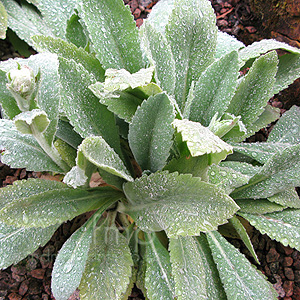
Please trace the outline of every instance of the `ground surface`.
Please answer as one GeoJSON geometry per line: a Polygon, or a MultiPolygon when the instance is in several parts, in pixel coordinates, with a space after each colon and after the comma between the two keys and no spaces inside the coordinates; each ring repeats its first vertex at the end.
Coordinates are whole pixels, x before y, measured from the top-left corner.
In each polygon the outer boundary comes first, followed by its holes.
{"type": "MultiPolygon", "coordinates": [[[[77,218],[71,222],[63,224],[45,247],[38,249],[35,253],[18,264],[0,272],[0,300],[43,300],[54,299],[50,290],[51,273],[56,254],[66,239],[86,220],[83,218],[77,218]]],[[[261,263],[258,267],[274,285],[279,294],[279,299],[290,300],[300,300],[300,253],[292,248],[285,247],[253,229],[251,237],[261,263]]],[[[270,38],[270,32],[262,26],[260,19],[253,14],[248,0],[211,0],[217,16],[217,25],[221,30],[233,35],[246,44],[265,38],[270,38]]],[[[274,106],[280,108],[282,113],[293,105],[300,105],[300,87],[299,80],[288,89],[275,97],[269,102],[274,106]]],[[[0,163],[0,187],[12,184],[14,180],[45,176],[40,173],[28,172],[23,169],[11,169],[7,166],[0,163]]],[[[124,0],[125,4],[129,4],[138,26],[142,24],[143,20],[157,1],[145,0],[124,0]]],[[[18,56],[8,41],[0,41],[0,56],[2,60],[18,56]]],[[[241,250],[254,263],[241,241],[231,239],[231,243],[241,250]]],[[[271,128],[260,131],[252,140],[261,141],[265,140],[271,128]]],[[[130,300],[144,299],[139,290],[133,290],[130,300]]],[[[70,299],[79,299],[77,291],[70,299]]]]}

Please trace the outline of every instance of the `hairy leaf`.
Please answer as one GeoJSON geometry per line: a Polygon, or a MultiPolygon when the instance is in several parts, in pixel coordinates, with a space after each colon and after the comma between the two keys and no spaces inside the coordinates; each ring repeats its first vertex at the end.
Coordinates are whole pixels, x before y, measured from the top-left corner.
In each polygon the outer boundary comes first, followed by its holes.
{"type": "Polygon", "coordinates": [[[115,226],[107,227],[107,222],[104,222],[103,225],[95,229],[94,233],[94,237],[89,251],[85,269],[79,288],[80,290],[80,298],[83,300],[88,300],[92,299],[99,300],[103,300],[120,299],[120,296],[126,291],[131,274],[131,270],[133,263],[131,256],[130,250],[128,246],[126,238],[121,234],[115,226]]]}
{"type": "Polygon", "coordinates": [[[233,51],[211,64],[201,75],[195,85],[194,92],[194,99],[191,104],[189,119],[192,121],[199,122],[204,126],[208,126],[213,118],[216,114],[220,117],[224,114],[236,89],[238,74],[238,56],[236,51],[233,51]]]}
{"type": "Polygon", "coordinates": [[[52,225],[59,224],[85,212],[97,209],[103,206],[107,207],[121,198],[123,194],[113,189],[108,187],[89,189],[74,189],[61,182],[37,179],[20,181],[9,187],[1,189],[0,194],[0,200],[7,202],[0,211],[0,220],[9,225],[13,225],[19,227],[40,227],[44,228],[52,225]]]}
{"type": "Polygon", "coordinates": [[[0,4],[0,37],[1,39],[5,39],[6,38],[7,22],[8,16],[4,6],[2,2],[0,4]]]}
{"type": "Polygon", "coordinates": [[[0,223],[0,268],[4,269],[8,267],[12,264],[17,263],[23,259],[28,255],[33,253],[37,249],[41,246],[43,246],[49,241],[51,237],[59,226],[60,225],[56,225],[44,228],[19,228],[12,226],[7,225],[1,222],[0,223]],[[15,250],[18,249],[18,251],[15,250]]]}
{"type": "Polygon", "coordinates": [[[239,212],[243,212],[253,214],[258,214],[256,215],[269,213],[272,212],[281,211],[286,208],[285,207],[275,203],[268,201],[270,200],[264,199],[255,199],[257,200],[249,199],[242,199],[238,200],[234,200],[240,208],[239,212]]]}
{"type": "Polygon", "coordinates": [[[232,169],[237,172],[241,173],[247,176],[252,177],[258,173],[261,169],[262,168],[258,166],[254,166],[248,163],[236,161],[224,161],[226,162],[221,162],[220,166],[225,167],[232,169]]]}
{"type": "Polygon", "coordinates": [[[80,19],[77,14],[73,14],[67,23],[66,34],[66,39],[71,43],[72,43],[78,47],[85,49],[88,43],[88,38],[84,29],[80,22],[80,19]]]}
{"type": "Polygon", "coordinates": [[[154,172],[163,168],[169,155],[170,150],[172,143],[173,131],[172,123],[175,117],[174,110],[172,105],[168,97],[164,92],[148,98],[137,110],[129,127],[129,133],[128,138],[130,147],[136,160],[143,170],[149,170],[154,172]]]}
{"type": "Polygon", "coordinates": [[[215,58],[219,58],[235,50],[236,51],[240,49],[245,47],[245,45],[234,37],[234,36],[227,34],[226,32],[218,31],[217,37],[217,41],[215,58]]]}
{"type": "Polygon", "coordinates": [[[300,200],[298,195],[295,189],[294,188],[290,188],[292,189],[289,189],[274,195],[268,198],[269,201],[274,202],[283,206],[294,208],[300,208],[300,200]]]}
{"type": "Polygon", "coordinates": [[[239,251],[217,232],[206,233],[212,253],[214,259],[217,265],[224,288],[227,295],[228,299],[250,300],[255,300],[259,299],[264,300],[276,300],[278,295],[270,283],[265,280],[262,276],[239,251]]]}
{"type": "Polygon", "coordinates": [[[115,1],[111,0],[87,0],[82,3],[80,10],[80,16],[84,22],[89,33],[97,57],[105,69],[111,68],[120,69],[124,68],[125,69],[132,73],[139,71],[144,66],[141,49],[139,47],[139,40],[138,31],[132,15],[128,6],[124,6],[123,1],[119,0],[115,1]]]}
{"type": "Polygon", "coordinates": [[[183,111],[190,86],[193,81],[197,81],[200,75],[213,60],[217,37],[217,28],[215,25],[215,16],[209,1],[196,0],[196,1],[183,0],[181,1],[175,1],[173,10],[169,18],[168,24],[166,28],[166,36],[170,44],[175,62],[176,73],[175,96],[177,102],[181,110],[183,111]]]}
{"type": "Polygon", "coordinates": [[[259,230],[263,234],[268,234],[269,237],[276,240],[281,243],[285,246],[289,246],[298,250],[300,250],[300,209],[287,209],[282,211],[262,215],[258,215],[243,213],[238,213],[243,217],[250,222],[250,224],[259,230]]]}
{"type": "Polygon", "coordinates": [[[226,195],[221,189],[211,184],[204,182],[199,178],[193,177],[188,174],[183,174],[163,172],[157,172],[148,176],[145,175],[133,182],[126,183],[124,186],[124,191],[129,202],[125,207],[125,211],[133,217],[140,228],[145,231],[156,231],[165,230],[169,237],[175,237],[178,235],[197,235],[202,231],[208,231],[216,229],[218,225],[226,223],[229,218],[237,211],[238,207],[231,198],[226,195]]]}
{"type": "Polygon", "coordinates": [[[74,131],[72,126],[67,122],[62,120],[59,120],[58,122],[58,126],[56,134],[56,136],[71,146],[75,149],[80,145],[82,141],[82,137],[74,131]]]}

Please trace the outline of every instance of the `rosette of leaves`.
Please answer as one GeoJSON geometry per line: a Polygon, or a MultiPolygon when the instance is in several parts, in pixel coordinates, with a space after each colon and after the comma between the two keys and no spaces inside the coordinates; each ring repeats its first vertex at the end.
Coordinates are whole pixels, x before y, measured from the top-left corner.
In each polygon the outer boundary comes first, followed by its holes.
{"type": "Polygon", "coordinates": [[[268,99],[286,87],[300,76],[300,50],[273,40],[264,40],[246,47],[231,36],[217,31],[215,19],[209,0],[160,0],[140,30],[136,28],[128,7],[120,0],[100,0],[66,1],[60,10],[60,1],[36,0],[32,5],[21,0],[21,5],[8,0],[2,2],[7,10],[9,27],[41,53],[26,59],[16,59],[1,63],[0,99],[5,118],[0,122],[2,161],[16,168],[59,173],[64,177],[63,182],[34,179],[20,181],[0,190],[0,256],[2,269],[19,261],[48,240],[60,224],[86,212],[94,212],[90,219],[65,242],[55,261],[52,277],[52,290],[56,299],[65,300],[79,287],[82,299],[126,299],[135,283],[148,299],[278,299],[272,286],[248,260],[224,238],[224,234],[241,238],[255,259],[258,260],[244,225],[246,220],[262,232],[282,243],[300,250],[300,201],[294,188],[300,184],[300,109],[296,106],[284,114],[274,127],[267,141],[262,143],[245,143],[245,139],[279,118],[279,111],[268,104],[268,99]],[[91,175],[99,173],[105,184],[90,188],[91,175]],[[12,17],[17,10],[25,18],[18,22],[12,17]],[[278,57],[276,49],[283,49],[286,54],[278,57]],[[26,21],[30,23],[35,31],[27,31],[26,21]],[[63,26],[54,26],[59,21],[63,26]]]}

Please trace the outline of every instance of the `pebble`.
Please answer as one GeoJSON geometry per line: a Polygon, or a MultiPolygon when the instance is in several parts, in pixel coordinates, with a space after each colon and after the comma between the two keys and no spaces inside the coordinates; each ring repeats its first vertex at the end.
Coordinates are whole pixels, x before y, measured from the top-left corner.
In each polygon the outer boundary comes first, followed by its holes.
{"type": "Polygon", "coordinates": [[[283,288],[285,292],[287,297],[294,295],[293,294],[293,282],[291,281],[285,281],[283,284],[283,288]]]}
{"type": "Polygon", "coordinates": [[[43,280],[42,279],[44,278],[45,272],[47,270],[43,269],[34,269],[36,270],[32,270],[30,273],[30,275],[34,278],[43,280]]]}
{"type": "Polygon", "coordinates": [[[293,259],[290,257],[284,257],[282,265],[285,267],[289,267],[292,266],[293,262],[293,259]]]}
{"type": "Polygon", "coordinates": [[[286,278],[289,280],[293,281],[295,277],[292,268],[290,268],[286,267],[285,269],[284,267],[284,273],[286,278]]]}
{"type": "Polygon", "coordinates": [[[273,262],[279,261],[278,260],[280,256],[276,250],[275,248],[271,248],[267,254],[266,256],[266,260],[268,263],[273,262]]]}
{"type": "Polygon", "coordinates": [[[19,294],[22,296],[24,296],[28,290],[28,286],[29,280],[27,280],[23,281],[20,285],[19,290],[19,294]]]}

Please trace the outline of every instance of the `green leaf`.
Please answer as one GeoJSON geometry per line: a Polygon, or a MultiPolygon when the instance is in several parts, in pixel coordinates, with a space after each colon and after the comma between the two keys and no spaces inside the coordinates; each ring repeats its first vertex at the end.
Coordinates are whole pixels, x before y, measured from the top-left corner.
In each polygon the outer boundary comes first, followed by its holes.
{"type": "Polygon", "coordinates": [[[129,127],[129,136],[128,134],[129,145],[137,162],[143,170],[148,170],[154,172],[163,168],[169,155],[170,149],[172,145],[172,139],[174,131],[172,125],[172,123],[175,117],[173,106],[165,93],[161,93],[154,96],[149,97],[137,110],[129,127]]]}
{"type": "Polygon", "coordinates": [[[2,2],[0,2],[0,37],[1,39],[5,39],[6,38],[7,22],[8,16],[4,6],[2,2]]]}
{"type": "Polygon", "coordinates": [[[241,239],[257,263],[260,264],[260,263],[255,251],[249,236],[245,228],[240,221],[236,216],[234,216],[228,221],[231,223],[241,239]]]}
{"type": "Polygon", "coordinates": [[[84,49],[87,45],[88,43],[88,38],[85,33],[84,27],[80,24],[80,20],[77,14],[73,14],[67,23],[66,34],[66,39],[71,43],[72,43],[78,47],[80,47],[84,49]]]}
{"type": "Polygon", "coordinates": [[[52,292],[56,300],[67,300],[79,285],[84,271],[89,251],[93,236],[94,227],[99,217],[108,207],[107,206],[96,212],[83,226],[76,230],[68,240],[64,244],[57,255],[52,272],[52,280],[51,284],[52,292]]]}
{"type": "Polygon", "coordinates": [[[224,161],[226,162],[221,162],[220,166],[225,167],[232,169],[237,172],[244,174],[244,175],[252,177],[258,173],[261,169],[262,168],[258,166],[254,166],[248,163],[236,161],[224,161]]]}
{"type": "Polygon", "coordinates": [[[125,69],[132,73],[139,71],[144,65],[142,56],[142,52],[139,46],[139,40],[138,31],[132,15],[128,6],[124,6],[123,1],[119,0],[115,1],[111,0],[86,0],[81,5],[79,14],[85,25],[90,35],[90,39],[97,57],[105,69],[111,68],[118,69],[125,69]]]}
{"type": "Polygon", "coordinates": [[[43,246],[49,241],[51,237],[59,226],[59,225],[52,226],[45,228],[17,228],[13,226],[9,226],[1,222],[0,223],[0,268],[4,269],[8,267],[12,264],[17,263],[23,259],[27,256],[31,254],[41,246],[43,246]]]}
{"type": "Polygon", "coordinates": [[[13,168],[25,168],[29,171],[33,171],[37,172],[44,171],[51,171],[59,173],[62,173],[63,171],[59,166],[55,164],[51,158],[47,155],[37,142],[33,136],[29,135],[24,135],[19,132],[16,128],[13,121],[0,119],[0,134],[1,138],[0,143],[0,149],[4,150],[1,156],[1,161],[6,164],[11,166],[13,168]]]}
{"type": "Polygon", "coordinates": [[[278,193],[282,192],[289,188],[299,186],[300,184],[300,145],[298,144],[287,148],[274,154],[261,169],[259,173],[252,177],[247,185],[239,188],[231,194],[232,196],[237,199],[253,198],[254,199],[266,198],[278,193]]]}
{"type": "Polygon", "coordinates": [[[275,203],[268,201],[270,200],[264,199],[255,199],[257,200],[249,199],[242,199],[240,200],[235,200],[235,201],[240,208],[239,212],[243,212],[253,214],[264,214],[272,212],[281,211],[286,208],[285,207],[275,203]]]}
{"type": "Polygon", "coordinates": [[[107,144],[103,138],[98,136],[99,137],[90,137],[85,139],[79,147],[78,151],[82,153],[88,160],[96,166],[105,171],[122,178],[128,181],[133,181],[133,179],[128,171],[125,166],[123,162],[113,149],[107,144]]]}
{"type": "Polygon", "coordinates": [[[298,195],[295,189],[294,188],[290,188],[292,189],[289,189],[274,195],[268,198],[269,201],[274,202],[283,206],[294,208],[300,208],[300,200],[298,195]]]}
{"type": "Polygon", "coordinates": [[[146,51],[147,56],[152,63],[155,67],[155,78],[160,87],[169,94],[172,95],[174,94],[175,84],[175,63],[171,49],[169,44],[164,35],[151,25],[150,16],[142,27],[141,32],[142,37],[143,45],[146,51]]]}
{"type": "Polygon", "coordinates": [[[193,81],[197,81],[200,75],[213,60],[217,37],[216,19],[209,1],[198,0],[194,1],[186,0],[175,1],[173,10],[169,18],[168,24],[166,28],[166,37],[170,44],[175,61],[176,73],[175,96],[177,102],[181,110],[183,111],[190,86],[193,81]]]}
{"type": "Polygon", "coordinates": [[[37,109],[33,109],[33,110],[21,113],[14,118],[14,122],[17,129],[19,131],[24,134],[33,134],[31,125],[32,126],[33,126],[41,133],[45,131],[48,126],[50,122],[48,118],[46,113],[44,111],[37,109]]]}
{"type": "Polygon", "coordinates": [[[214,259],[217,265],[224,288],[227,295],[228,299],[250,300],[272,300],[270,299],[276,300],[278,295],[269,282],[263,278],[263,277],[237,249],[223,238],[218,232],[211,232],[206,234],[212,253],[214,259]]]}
{"type": "Polygon", "coordinates": [[[103,300],[120,299],[121,295],[126,291],[129,281],[133,264],[129,247],[128,246],[126,238],[121,234],[115,226],[111,224],[108,228],[105,221],[102,225],[94,230],[94,237],[89,251],[85,270],[79,287],[80,291],[80,299],[84,300],[88,300],[92,299],[97,300],[103,300]]]}
{"type": "Polygon", "coordinates": [[[289,246],[295,248],[299,251],[300,247],[300,209],[287,209],[282,211],[261,215],[256,215],[244,213],[239,213],[242,217],[249,221],[251,225],[258,229],[262,234],[268,234],[269,237],[276,240],[281,243],[285,246],[289,246]]]}
{"type": "Polygon", "coordinates": [[[104,206],[107,207],[120,199],[122,194],[114,189],[107,187],[88,189],[74,189],[69,187],[65,184],[60,182],[35,179],[16,182],[13,186],[1,189],[0,196],[1,202],[6,201],[6,203],[0,211],[0,220],[9,225],[13,225],[19,227],[40,227],[44,228],[53,225],[58,224],[71,219],[85,212],[91,211],[104,206]],[[11,199],[9,201],[4,199],[11,199]],[[29,192],[26,190],[32,190],[29,192]]]}
{"type": "Polygon", "coordinates": [[[98,136],[102,136],[109,145],[119,154],[121,153],[118,130],[113,113],[109,112],[104,105],[100,104],[98,100],[88,88],[90,84],[95,83],[95,79],[80,65],[72,61],[68,61],[64,58],[60,58],[60,65],[59,70],[61,83],[64,88],[62,91],[62,105],[65,112],[70,121],[70,125],[74,126],[74,130],[84,138],[93,135],[98,136]]]}
{"type": "Polygon", "coordinates": [[[172,264],[172,274],[174,278],[175,284],[175,290],[178,300],[199,299],[208,299],[207,295],[206,276],[201,254],[199,251],[197,240],[195,237],[182,237],[178,236],[180,237],[170,239],[169,246],[170,256],[170,260],[172,264]]]}
{"type": "Polygon", "coordinates": [[[231,101],[227,111],[228,112],[237,116],[241,116],[244,124],[247,128],[253,124],[263,112],[268,100],[273,94],[273,88],[275,81],[275,77],[277,70],[278,61],[276,52],[273,51],[257,59],[246,75],[240,83],[234,96],[231,101]]]}
{"type": "Polygon", "coordinates": [[[35,48],[40,52],[48,52],[53,53],[68,60],[73,60],[77,63],[82,65],[88,72],[94,75],[97,80],[102,81],[104,80],[104,71],[99,61],[91,54],[85,51],[81,48],[77,48],[76,46],[61,39],[47,36],[34,36],[31,38],[34,43],[35,48]]]}
{"type": "Polygon", "coordinates": [[[300,108],[296,106],[292,106],[288,111],[286,111],[276,124],[269,135],[268,139],[268,143],[287,143],[296,144],[300,142],[300,108]]]}
{"type": "Polygon", "coordinates": [[[146,253],[145,257],[146,261],[145,286],[147,289],[147,296],[152,300],[170,300],[175,299],[175,285],[174,280],[171,273],[172,269],[170,261],[170,257],[168,252],[163,246],[158,239],[154,232],[150,234],[145,234],[146,244],[146,253]]]}
{"type": "Polygon", "coordinates": [[[187,174],[183,174],[163,172],[158,172],[148,176],[144,175],[133,182],[126,183],[123,188],[129,202],[125,208],[125,212],[132,216],[138,225],[144,232],[165,230],[169,237],[175,237],[178,235],[196,235],[203,231],[208,231],[216,229],[218,225],[226,223],[229,218],[237,211],[238,207],[230,197],[225,194],[222,190],[211,184],[201,181],[201,179],[187,174]]]}
{"type": "Polygon", "coordinates": [[[179,133],[180,132],[182,136],[182,140],[187,142],[187,146],[192,156],[200,156],[204,154],[210,154],[210,159],[209,164],[216,163],[216,164],[225,159],[228,154],[232,153],[232,147],[228,144],[223,141],[217,136],[214,134],[207,128],[203,126],[199,123],[186,120],[179,120],[177,119],[172,123],[179,133]]]}
{"type": "Polygon", "coordinates": [[[239,55],[240,60],[241,62],[241,66],[242,66],[249,60],[253,58],[259,57],[262,54],[266,53],[270,51],[279,49],[287,51],[292,53],[299,54],[300,50],[297,48],[288,45],[288,44],[274,40],[269,40],[265,39],[260,41],[252,43],[252,44],[240,50],[239,55]]]}
{"type": "Polygon", "coordinates": [[[250,177],[234,170],[226,167],[222,167],[217,165],[212,165],[209,169],[208,176],[209,174],[209,182],[221,188],[228,194],[230,194],[234,189],[243,185],[247,184],[250,178],[250,177]]]}
{"type": "Polygon", "coordinates": [[[74,131],[72,126],[67,122],[62,120],[59,120],[57,129],[56,136],[71,146],[75,149],[77,149],[80,144],[81,144],[82,140],[81,136],[74,131]]]}
{"type": "Polygon", "coordinates": [[[278,70],[276,76],[276,81],[274,87],[273,93],[276,94],[280,92],[282,90],[286,88],[291,84],[298,78],[300,77],[300,50],[299,53],[295,54],[287,54],[280,57],[279,56],[279,61],[278,70]]]}
{"type": "Polygon", "coordinates": [[[201,75],[195,85],[194,94],[194,100],[191,104],[190,111],[189,120],[201,123],[204,126],[208,126],[213,118],[216,114],[220,117],[224,114],[235,92],[238,78],[238,56],[236,51],[234,51],[225,55],[221,58],[210,65],[201,75]]]}
{"type": "MultiPolygon", "coordinates": [[[[1,0],[7,12],[8,16],[8,27],[12,29],[19,37],[24,40],[30,45],[32,44],[30,37],[36,35],[46,35],[53,36],[52,30],[49,28],[40,12],[34,6],[30,4],[25,1],[21,1],[21,6],[16,1],[6,0],[1,0]]],[[[60,27],[59,25],[55,27],[60,27]]]]}
{"type": "Polygon", "coordinates": [[[217,59],[233,51],[236,51],[240,49],[245,47],[245,45],[234,37],[226,33],[227,32],[218,31],[217,37],[217,41],[215,58],[217,58],[217,59]]]}

